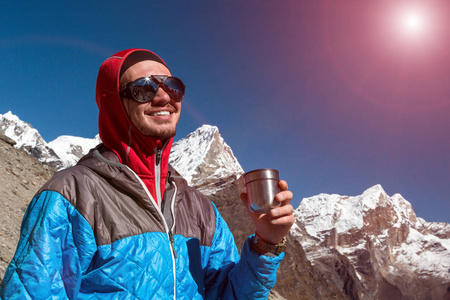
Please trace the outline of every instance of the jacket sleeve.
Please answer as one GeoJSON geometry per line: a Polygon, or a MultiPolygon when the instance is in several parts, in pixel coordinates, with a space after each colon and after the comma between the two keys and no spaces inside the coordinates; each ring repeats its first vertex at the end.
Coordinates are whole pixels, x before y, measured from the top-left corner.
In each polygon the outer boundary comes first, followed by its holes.
{"type": "Polygon", "coordinates": [[[246,240],[242,249],[240,257],[232,234],[228,227],[215,206],[214,207],[216,214],[216,231],[213,240],[206,273],[206,299],[267,299],[270,291],[276,283],[276,272],[285,254],[283,253],[277,256],[271,257],[259,254],[252,250],[250,246],[251,236],[246,240]]]}
{"type": "Polygon", "coordinates": [[[44,191],[35,197],[30,204],[22,222],[20,239],[14,256],[6,272],[0,291],[0,299],[73,299],[77,297],[80,286],[82,274],[88,267],[96,250],[96,242],[90,225],[71,203],[58,193],[51,191],[44,191]]]}

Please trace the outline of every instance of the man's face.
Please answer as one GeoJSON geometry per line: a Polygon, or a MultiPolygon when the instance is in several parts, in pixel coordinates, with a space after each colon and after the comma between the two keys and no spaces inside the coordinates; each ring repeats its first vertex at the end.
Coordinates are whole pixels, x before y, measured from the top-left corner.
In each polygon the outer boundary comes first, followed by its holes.
{"type": "MultiPolygon", "coordinates": [[[[132,99],[122,98],[124,107],[130,119],[135,126],[142,134],[160,139],[165,139],[175,136],[176,132],[176,127],[180,117],[181,107],[181,102],[177,102],[170,98],[168,94],[160,87],[156,95],[153,100],[145,103],[141,103],[132,99]],[[169,114],[161,114],[161,112],[169,112],[169,114]]],[[[171,75],[170,71],[162,64],[154,61],[146,60],[135,64],[126,70],[120,79],[120,86],[123,87],[128,83],[142,77],[153,75],[171,75]]]]}

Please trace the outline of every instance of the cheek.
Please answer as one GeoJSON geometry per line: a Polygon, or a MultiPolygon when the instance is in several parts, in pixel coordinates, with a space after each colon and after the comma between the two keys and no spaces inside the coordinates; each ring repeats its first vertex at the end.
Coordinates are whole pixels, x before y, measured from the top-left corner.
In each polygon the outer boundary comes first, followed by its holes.
{"type": "Polygon", "coordinates": [[[145,115],[144,113],[146,109],[146,107],[150,104],[148,103],[140,103],[130,100],[129,100],[127,105],[126,108],[127,111],[129,116],[132,118],[138,119],[143,117],[145,115]]]}
{"type": "Polygon", "coordinates": [[[174,107],[179,111],[177,112],[181,112],[181,108],[182,106],[181,102],[176,102],[174,105],[174,107]]]}

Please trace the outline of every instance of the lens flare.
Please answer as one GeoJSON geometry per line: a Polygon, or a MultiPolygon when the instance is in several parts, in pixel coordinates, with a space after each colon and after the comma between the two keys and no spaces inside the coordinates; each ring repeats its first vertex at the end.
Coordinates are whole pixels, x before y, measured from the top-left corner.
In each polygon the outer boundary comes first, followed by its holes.
{"type": "Polygon", "coordinates": [[[324,10],[323,33],[330,62],[337,74],[356,96],[354,101],[368,101],[376,105],[393,111],[404,112],[435,112],[450,108],[448,97],[449,56],[448,47],[449,26],[448,20],[449,4],[443,8],[437,6],[431,1],[398,1],[380,0],[368,7],[358,16],[355,8],[349,5],[342,8],[335,2],[330,0],[324,10]]]}
{"type": "Polygon", "coordinates": [[[416,11],[409,11],[402,16],[401,23],[402,26],[404,31],[411,34],[418,34],[424,31],[426,26],[425,18],[423,14],[423,13],[416,11]]]}

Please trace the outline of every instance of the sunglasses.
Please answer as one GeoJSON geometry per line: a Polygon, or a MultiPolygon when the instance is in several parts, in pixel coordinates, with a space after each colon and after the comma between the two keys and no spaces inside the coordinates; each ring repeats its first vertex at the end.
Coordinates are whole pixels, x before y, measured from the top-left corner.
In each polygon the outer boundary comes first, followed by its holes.
{"type": "Polygon", "coordinates": [[[162,87],[165,92],[169,95],[171,99],[178,102],[182,100],[184,96],[185,92],[185,86],[181,80],[175,77],[163,75],[152,75],[150,76],[142,77],[135,80],[126,84],[125,88],[119,91],[119,95],[126,98],[133,99],[138,102],[145,103],[153,100],[157,93],[158,88],[162,87]]]}

